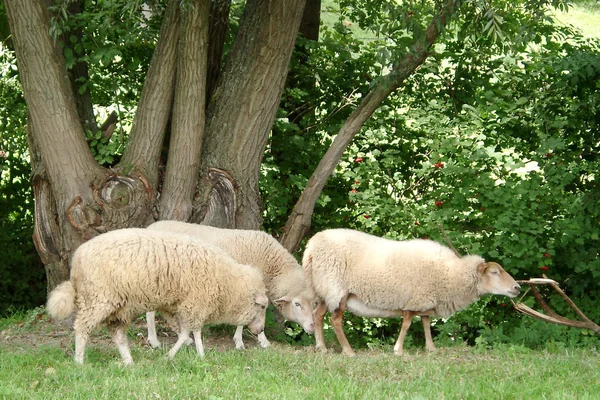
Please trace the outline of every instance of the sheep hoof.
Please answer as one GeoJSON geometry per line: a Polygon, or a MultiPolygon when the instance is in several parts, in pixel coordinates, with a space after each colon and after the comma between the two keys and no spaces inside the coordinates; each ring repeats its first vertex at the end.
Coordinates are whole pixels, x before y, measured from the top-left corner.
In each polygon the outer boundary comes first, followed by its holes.
{"type": "Polygon", "coordinates": [[[192,338],[188,338],[185,342],[185,345],[190,346],[194,344],[194,340],[192,338]]]}
{"type": "Polygon", "coordinates": [[[326,347],[322,346],[315,346],[315,350],[319,351],[323,354],[325,354],[329,351],[328,350],[326,347]]]}
{"type": "Polygon", "coordinates": [[[403,355],[403,351],[400,350],[400,351],[395,350],[394,353],[395,356],[401,356],[403,355]]]}
{"type": "Polygon", "coordinates": [[[343,354],[349,357],[355,357],[356,355],[356,353],[352,350],[343,350],[343,354]]]}
{"type": "Polygon", "coordinates": [[[245,350],[245,346],[243,342],[235,342],[235,349],[238,350],[245,350]]]}
{"type": "Polygon", "coordinates": [[[160,348],[161,347],[161,343],[158,341],[149,340],[149,342],[150,346],[154,349],[160,348]]]}

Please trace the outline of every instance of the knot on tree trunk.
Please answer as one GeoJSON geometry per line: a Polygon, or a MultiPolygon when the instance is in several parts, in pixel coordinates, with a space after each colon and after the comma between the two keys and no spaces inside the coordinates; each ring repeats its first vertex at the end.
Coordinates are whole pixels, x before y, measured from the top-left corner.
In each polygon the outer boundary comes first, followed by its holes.
{"type": "Polygon", "coordinates": [[[78,211],[82,215],[77,221],[83,223],[82,227],[88,226],[100,233],[115,229],[127,227],[144,227],[152,221],[150,209],[153,204],[153,191],[147,180],[140,174],[133,174],[130,176],[110,175],[98,184],[93,184],[93,192],[94,200],[101,211],[97,219],[92,217],[91,211],[87,210],[78,211]]]}
{"type": "Polygon", "coordinates": [[[203,210],[198,215],[202,218],[191,218],[196,220],[195,222],[216,227],[227,228],[231,229],[235,228],[235,217],[238,205],[237,198],[238,184],[231,174],[227,171],[215,168],[210,168],[208,173],[209,197],[203,210]]]}

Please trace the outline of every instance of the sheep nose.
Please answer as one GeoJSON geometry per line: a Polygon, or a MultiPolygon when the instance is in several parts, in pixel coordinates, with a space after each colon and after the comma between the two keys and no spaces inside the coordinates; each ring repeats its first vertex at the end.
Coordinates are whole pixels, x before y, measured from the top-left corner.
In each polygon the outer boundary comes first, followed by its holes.
{"type": "Polygon", "coordinates": [[[521,287],[517,282],[516,285],[514,287],[515,290],[520,291],[521,287]]]}

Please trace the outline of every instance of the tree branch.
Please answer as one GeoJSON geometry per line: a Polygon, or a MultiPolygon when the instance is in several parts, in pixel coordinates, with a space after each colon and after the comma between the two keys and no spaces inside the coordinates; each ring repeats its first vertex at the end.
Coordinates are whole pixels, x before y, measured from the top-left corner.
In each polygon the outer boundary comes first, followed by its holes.
{"type": "Polygon", "coordinates": [[[173,108],[171,133],[166,173],[160,203],[160,219],[173,219],[187,221],[192,214],[192,202],[196,188],[205,121],[205,100],[206,76],[208,45],[208,28],[209,0],[194,0],[182,13],[178,57],[176,87],[173,108]]]}
{"type": "Polygon", "coordinates": [[[159,160],[167,125],[171,111],[173,98],[179,33],[179,0],[170,0],[165,15],[161,28],[159,40],[151,61],[129,137],[128,145],[118,166],[120,170],[128,171],[132,169],[140,170],[147,178],[153,187],[157,186],[159,160]]]}
{"type": "Polygon", "coordinates": [[[447,24],[451,16],[457,11],[459,2],[455,0],[447,0],[441,10],[431,21],[422,37],[416,40],[409,52],[393,69],[388,75],[382,77],[351,114],[345,122],[328,150],[313,173],[292,212],[283,230],[283,234],[280,240],[283,246],[291,252],[295,251],[310,227],[314,206],[326,182],[338,163],[346,147],[368,119],[386,98],[408,78],[426,59],[430,48],[447,24]]]}

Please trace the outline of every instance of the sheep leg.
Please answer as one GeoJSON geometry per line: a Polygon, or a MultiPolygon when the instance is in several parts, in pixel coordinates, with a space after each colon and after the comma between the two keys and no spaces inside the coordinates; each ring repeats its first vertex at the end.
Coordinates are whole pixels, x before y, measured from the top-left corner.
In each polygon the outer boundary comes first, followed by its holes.
{"type": "Polygon", "coordinates": [[[267,339],[265,334],[264,331],[261,331],[258,335],[258,341],[261,348],[267,348],[271,346],[271,344],[269,340],[267,339]]]}
{"type": "Polygon", "coordinates": [[[243,331],[243,326],[237,326],[237,328],[233,338],[235,344],[235,348],[238,350],[244,350],[245,348],[243,341],[242,335],[243,331]]]}
{"type": "Polygon", "coordinates": [[[129,365],[133,364],[133,360],[131,354],[127,338],[126,332],[126,326],[121,322],[110,322],[107,327],[112,336],[113,340],[117,346],[122,359],[124,364],[129,365]]]}
{"type": "Polygon", "coordinates": [[[148,335],[148,342],[150,343],[151,347],[156,348],[160,347],[161,344],[157,337],[156,327],[155,320],[155,312],[147,312],[146,315],[148,335]]]}
{"type": "Polygon", "coordinates": [[[173,358],[179,350],[183,344],[184,345],[190,338],[190,332],[189,328],[186,327],[188,326],[180,326],[180,331],[178,335],[178,339],[171,349],[168,353],[168,357],[173,358]]]}
{"type": "Polygon", "coordinates": [[[322,351],[320,352],[326,353],[327,351],[324,338],[323,325],[324,317],[327,311],[326,304],[321,300],[313,311],[314,327],[314,331],[316,343],[316,349],[322,351]]]}
{"type": "Polygon", "coordinates": [[[339,307],[334,310],[331,315],[331,321],[334,331],[339,342],[342,348],[342,353],[346,355],[351,357],[355,356],[355,352],[352,349],[347,339],[343,330],[343,315],[346,305],[346,297],[340,303],[339,307]]]}
{"type": "Polygon", "coordinates": [[[429,352],[433,352],[436,349],[432,339],[431,330],[430,317],[426,315],[421,315],[426,341],[426,348],[429,352]]]}
{"type": "Polygon", "coordinates": [[[200,358],[204,358],[204,349],[202,340],[201,335],[201,329],[199,329],[193,331],[194,341],[196,345],[197,352],[200,358]]]}
{"type": "Polygon", "coordinates": [[[85,347],[89,338],[89,332],[85,331],[76,331],[75,338],[75,361],[80,364],[83,364],[84,360],[85,347]]]}
{"type": "Polygon", "coordinates": [[[411,325],[413,316],[415,315],[414,313],[409,311],[405,311],[403,317],[401,331],[397,340],[394,347],[394,354],[399,356],[403,354],[403,345],[407,332],[411,325]]]}

